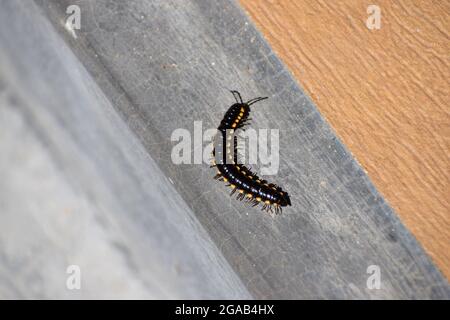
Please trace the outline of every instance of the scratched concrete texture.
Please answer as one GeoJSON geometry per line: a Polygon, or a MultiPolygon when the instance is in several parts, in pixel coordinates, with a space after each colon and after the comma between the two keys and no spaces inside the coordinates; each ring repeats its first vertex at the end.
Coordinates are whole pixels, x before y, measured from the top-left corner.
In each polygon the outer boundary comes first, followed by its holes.
{"type": "Polygon", "coordinates": [[[0,13],[1,28],[0,71],[0,143],[2,154],[0,158],[0,298],[237,298],[251,298],[250,294],[196,218],[193,212],[126,124],[118,115],[108,99],[44,17],[38,14],[38,8],[31,3],[4,1],[0,13]],[[66,283],[70,275],[65,272],[70,264],[79,266],[81,273],[81,290],[68,290],[66,283]]]}
{"type": "Polygon", "coordinates": [[[450,299],[449,285],[380,194],[237,4],[231,1],[55,1],[37,0],[33,2],[1,1],[0,20],[0,242],[0,298],[166,298],[409,299],[450,299]],[[253,128],[280,128],[280,166],[278,174],[267,178],[283,186],[291,195],[292,207],[275,217],[230,198],[224,184],[213,180],[214,171],[206,163],[175,165],[171,159],[173,131],[182,127],[193,133],[195,121],[202,121],[203,130],[216,127],[227,108],[233,101],[228,88],[238,89],[246,99],[263,95],[271,97],[253,109],[253,128]],[[68,265],[81,266],[81,290],[67,290],[68,265]],[[66,7],[76,4],[81,8],[81,29],[68,29],[66,7]],[[380,267],[381,289],[369,289],[367,268],[372,265],[380,267]]]}

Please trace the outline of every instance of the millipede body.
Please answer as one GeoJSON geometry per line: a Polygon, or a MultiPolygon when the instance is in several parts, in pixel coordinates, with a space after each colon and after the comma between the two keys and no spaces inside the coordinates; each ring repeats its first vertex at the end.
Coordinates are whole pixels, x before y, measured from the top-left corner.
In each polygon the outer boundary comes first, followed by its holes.
{"type": "Polygon", "coordinates": [[[231,195],[237,193],[237,199],[246,201],[254,206],[262,204],[262,209],[272,213],[274,209],[277,214],[282,212],[282,208],[291,204],[289,196],[287,192],[283,191],[281,187],[260,178],[245,166],[237,162],[237,140],[235,134],[237,130],[248,124],[251,105],[262,100],[267,99],[267,97],[258,97],[243,103],[240,93],[236,91],[231,91],[235,98],[236,102],[227,111],[218,128],[218,133],[215,140],[213,151],[213,167],[217,167],[217,173],[214,178],[226,182],[228,186],[232,189],[231,195]]]}

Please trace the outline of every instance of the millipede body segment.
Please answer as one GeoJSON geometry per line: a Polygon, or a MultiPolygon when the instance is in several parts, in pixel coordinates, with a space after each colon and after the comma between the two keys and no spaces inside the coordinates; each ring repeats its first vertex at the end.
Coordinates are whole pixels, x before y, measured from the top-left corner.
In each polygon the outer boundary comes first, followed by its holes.
{"type": "Polygon", "coordinates": [[[291,204],[289,196],[287,192],[283,191],[281,187],[262,179],[252,172],[244,165],[238,164],[237,157],[237,140],[235,136],[236,131],[246,125],[249,120],[250,106],[255,103],[262,100],[267,99],[267,97],[258,97],[243,103],[240,93],[236,91],[231,91],[236,101],[227,111],[218,128],[218,133],[215,140],[213,151],[213,167],[217,167],[217,173],[214,178],[226,182],[228,186],[232,189],[231,195],[237,193],[237,199],[246,201],[254,206],[262,204],[262,210],[278,213],[282,213],[282,208],[291,204]]]}

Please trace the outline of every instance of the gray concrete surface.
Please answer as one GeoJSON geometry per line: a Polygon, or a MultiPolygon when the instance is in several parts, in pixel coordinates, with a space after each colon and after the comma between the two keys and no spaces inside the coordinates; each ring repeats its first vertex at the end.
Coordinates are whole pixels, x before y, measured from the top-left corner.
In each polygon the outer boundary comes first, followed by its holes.
{"type": "Polygon", "coordinates": [[[0,13],[1,28],[0,71],[0,148],[2,155],[0,159],[0,298],[251,298],[250,294],[224,258],[174,187],[115,111],[111,104],[92,79],[32,3],[3,1],[0,13]],[[81,290],[68,290],[66,286],[66,270],[69,265],[79,265],[81,272],[81,290]]]}
{"type": "Polygon", "coordinates": [[[347,298],[450,298],[449,285],[379,193],[236,3],[205,1],[37,1],[33,2],[1,1],[0,20],[0,231],[0,298],[347,298]],[[214,173],[206,164],[174,165],[170,157],[174,144],[169,138],[177,127],[193,131],[193,121],[203,121],[203,129],[216,127],[232,99],[226,88],[238,89],[248,98],[267,94],[272,98],[259,105],[253,117],[253,127],[280,129],[280,172],[274,179],[289,191],[293,205],[275,218],[229,198],[225,186],[212,179],[214,173]],[[82,271],[82,290],[66,289],[66,266],[78,264],[82,271]],[[65,29],[66,7],[77,3],[81,9],[81,30],[65,29]],[[381,290],[367,288],[367,267],[379,265],[381,273],[381,290]]]}

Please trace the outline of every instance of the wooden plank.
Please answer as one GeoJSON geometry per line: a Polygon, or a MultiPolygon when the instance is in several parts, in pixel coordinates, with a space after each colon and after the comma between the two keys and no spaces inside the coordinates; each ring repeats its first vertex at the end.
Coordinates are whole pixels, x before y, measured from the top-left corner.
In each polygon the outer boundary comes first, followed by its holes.
{"type": "Polygon", "coordinates": [[[321,112],[361,164],[380,191],[398,213],[402,220],[445,274],[450,279],[450,163],[449,159],[450,141],[449,77],[450,63],[450,3],[446,1],[397,1],[381,0],[376,2],[363,0],[337,1],[314,0],[284,1],[241,0],[241,4],[248,12],[271,45],[315,103],[321,112]],[[370,30],[365,26],[368,16],[367,9],[370,4],[377,4],[381,10],[381,30],[370,30]]]}

